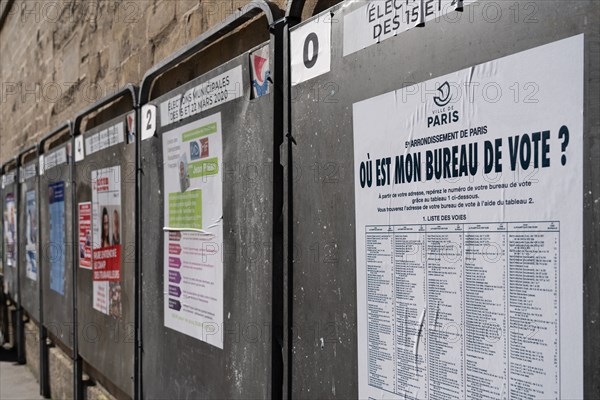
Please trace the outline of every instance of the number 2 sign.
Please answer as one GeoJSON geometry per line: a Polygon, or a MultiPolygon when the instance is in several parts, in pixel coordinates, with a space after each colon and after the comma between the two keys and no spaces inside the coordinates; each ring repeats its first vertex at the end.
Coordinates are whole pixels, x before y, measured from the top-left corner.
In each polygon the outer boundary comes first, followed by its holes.
{"type": "Polygon", "coordinates": [[[145,140],[154,136],[156,129],[156,106],[151,104],[147,104],[142,107],[141,114],[141,129],[142,127],[141,139],[145,140]]]}

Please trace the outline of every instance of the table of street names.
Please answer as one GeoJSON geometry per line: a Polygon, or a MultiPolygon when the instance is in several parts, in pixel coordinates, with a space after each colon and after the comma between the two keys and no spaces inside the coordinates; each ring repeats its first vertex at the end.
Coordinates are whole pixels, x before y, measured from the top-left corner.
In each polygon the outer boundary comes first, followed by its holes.
{"type": "Polygon", "coordinates": [[[560,397],[559,322],[560,223],[546,222],[461,223],[366,226],[368,378],[369,385],[405,398],[426,399],[532,398],[555,399],[560,397]]]}

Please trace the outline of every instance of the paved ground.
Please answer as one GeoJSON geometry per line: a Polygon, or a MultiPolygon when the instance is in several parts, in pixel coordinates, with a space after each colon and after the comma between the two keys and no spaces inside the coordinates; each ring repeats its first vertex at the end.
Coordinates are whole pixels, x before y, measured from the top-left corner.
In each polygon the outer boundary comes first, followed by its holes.
{"type": "Polygon", "coordinates": [[[26,366],[16,364],[16,356],[15,351],[7,350],[0,345],[0,400],[26,400],[43,399],[39,394],[39,384],[26,366]]]}

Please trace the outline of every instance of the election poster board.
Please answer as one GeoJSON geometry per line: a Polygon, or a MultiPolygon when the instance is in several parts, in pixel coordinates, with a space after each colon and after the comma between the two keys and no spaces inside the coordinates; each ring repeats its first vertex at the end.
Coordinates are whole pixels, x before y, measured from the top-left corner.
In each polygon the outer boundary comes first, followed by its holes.
{"type": "Polygon", "coordinates": [[[98,170],[92,171],[92,241],[93,245],[92,258],[93,280],[93,308],[102,313],[119,319],[121,315],[121,241],[122,234],[121,223],[121,171],[119,165],[98,170]]]}
{"type": "MultiPolygon", "coordinates": [[[[5,236],[4,232],[5,226],[4,203],[4,197],[3,193],[4,185],[4,178],[3,174],[0,178],[0,211],[2,220],[0,223],[0,272],[4,274],[4,254],[5,236]]],[[[1,290],[5,288],[0,289],[1,290]]]]}
{"type": "Polygon", "coordinates": [[[65,185],[64,181],[59,181],[48,185],[49,207],[50,237],[50,243],[48,244],[50,252],[50,289],[64,296],[65,292],[65,246],[64,242],[65,238],[65,185]]]}
{"type": "Polygon", "coordinates": [[[36,196],[36,192],[33,190],[26,193],[26,236],[25,240],[26,244],[26,278],[33,280],[37,280],[37,235],[38,233],[36,196]]]}
{"type": "Polygon", "coordinates": [[[218,113],[163,133],[164,179],[164,317],[165,326],[223,349],[222,334],[216,334],[223,322],[223,260],[222,256],[223,234],[223,209],[221,165],[223,155],[221,114],[218,113]]]}
{"type": "Polygon", "coordinates": [[[359,398],[417,399],[442,398],[583,398],[582,234],[583,230],[583,127],[584,39],[579,35],[478,65],[359,102],[353,105],[353,124],[355,177],[359,398]],[[515,82],[531,83],[528,93],[511,92],[515,82]]]}
{"type": "MultiPolygon", "coordinates": [[[[135,229],[136,210],[135,193],[135,147],[127,143],[132,121],[127,119],[131,109],[112,119],[83,130],[81,126],[75,126],[74,148],[75,154],[73,169],[74,184],[72,219],[73,223],[71,235],[74,247],[72,268],[77,268],[75,272],[75,294],[77,298],[77,321],[80,327],[102,327],[101,332],[90,340],[90,330],[80,329],[78,335],[78,352],[82,359],[116,388],[123,396],[134,397],[134,382],[131,377],[134,372],[134,323],[136,310],[135,297],[135,254],[137,233],[135,229]]],[[[127,98],[130,93],[121,93],[127,98]]]]}

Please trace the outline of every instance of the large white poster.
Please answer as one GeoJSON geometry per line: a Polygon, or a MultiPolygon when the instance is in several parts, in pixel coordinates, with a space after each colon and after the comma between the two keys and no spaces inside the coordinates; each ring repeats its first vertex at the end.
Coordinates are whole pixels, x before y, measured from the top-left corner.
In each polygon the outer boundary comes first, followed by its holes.
{"type": "Polygon", "coordinates": [[[476,66],[354,104],[353,110],[355,170],[359,387],[359,398],[430,399],[583,398],[582,235],[583,186],[582,175],[584,37],[580,35],[476,66]]]}
{"type": "Polygon", "coordinates": [[[163,134],[164,177],[164,306],[165,326],[206,342],[219,348],[223,348],[222,330],[223,314],[223,222],[222,176],[220,168],[223,156],[221,114],[219,113],[175,129],[163,134]]]}

